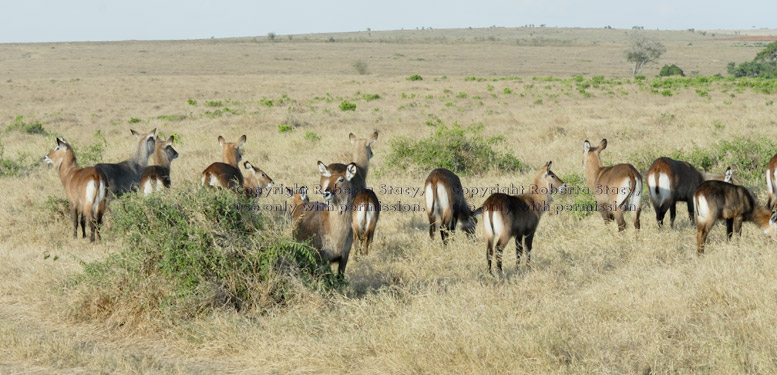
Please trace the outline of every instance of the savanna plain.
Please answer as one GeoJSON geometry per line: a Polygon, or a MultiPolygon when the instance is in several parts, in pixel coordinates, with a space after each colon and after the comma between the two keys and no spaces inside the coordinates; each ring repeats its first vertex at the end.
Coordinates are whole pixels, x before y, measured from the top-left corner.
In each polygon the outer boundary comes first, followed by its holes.
{"type": "MultiPolygon", "coordinates": [[[[459,231],[448,246],[430,236],[422,196],[417,194],[438,155],[421,147],[426,143],[446,146],[440,152],[459,152],[462,184],[479,192],[466,198],[475,207],[485,201],[484,188],[527,185],[547,160],[568,186],[584,188],[583,141],[608,140],[604,164],[631,162],[642,172],[659,156],[685,158],[717,174],[731,164],[735,182],[749,187],[762,205],[766,200],[763,168],[777,149],[776,83],[768,80],[726,78],[726,63],[751,61],[772,31],[642,31],[666,45],[666,53],[634,79],[625,56],[631,30],[528,28],[494,28],[345,33],[186,41],[0,44],[0,133],[2,168],[0,206],[0,373],[474,373],[723,374],[777,373],[777,246],[752,224],[744,224],[742,236],[726,242],[723,224],[713,228],[704,256],[696,255],[695,231],[680,203],[675,228],[658,228],[645,190],[641,231],[635,231],[629,214],[624,233],[595,213],[566,209],[543,216],[534,243],[531,266],[516,266],[513,242],[505,249],[505,275],[488,274],[482,232],[470,239],[459,231]],[[223,256],[292,248],[290,221],[276,209],[224,213],[209,206],[253,203],[262,208],[282,207],[287,198],[279,192],[248,202],[228,192],[200,191],[201,170],[221,158],[218,135],[232,141],[247,135],[242,157],[272,176],[277,186],[316,185],[320,176],[315,162],[349,162],[351,155],[348,133],[365,137],[379,130],[367,182],[384,204],[403,209],[382,212],[370,254],[352,256],[343,282],[326,275],[308,276],[290,266],[256,266],[264,278],[224,271],[177,280],[187,269],[153,271],[173,243],[160,236],[175,232],[153,228],[181,211],[189,215],[178,225],[191,227],[186,238],[223,256]],[[101,243],[73,237],[63,189],[56,172],[40,161],[62,135],[72,144],[82,166],[125,160],[135,150],[130,128],[144,133],[154,128],[164,137],[173,136],[180,157],[172,162],[172,189],[149,198],[131,196],[111,200],[101,243]],[[663,64],[678,64],[689,78],[655,78],[663,64]],[[471,143],[488,151],[468,154],[471,143]],[[159,253],[134,264],[137,255],[159,253]]],[[[556,198],[553,205],[586,205],[592,197],[575,189],[556,198]]],[[[201,268],[223,259],[210,257],[201,268]]]]}

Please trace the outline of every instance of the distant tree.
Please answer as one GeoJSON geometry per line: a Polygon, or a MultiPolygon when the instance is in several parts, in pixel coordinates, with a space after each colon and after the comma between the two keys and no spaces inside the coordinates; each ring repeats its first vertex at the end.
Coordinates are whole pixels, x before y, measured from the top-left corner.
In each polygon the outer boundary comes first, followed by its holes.
{"type": "Polygon", "coordinates": [[[267,39],[270,41],[274,41],[276,37],[276,34],[274,32],[271,32],[267,33],[267,39]]]}
{"type": "Polygon", "coordinates": [[[737,64],[731,61],[727,66],[728,73],[736,77],[752,77],[773,78],[777,78],[777,41],[769,44],[761,51],[758,53],[752,61],[737,64]]]}
{"type": "Polygon", "coordinates": [[[754,59],[754,61],[759,62],[777,62],[777,40],[767,45],[763,50],[758,53],[754,59]]]}
{"type": "Polygon", "coordinates": [[[658,41],[648,38],[641,34],[632,34],[630,37],[630,49],[626,54],[627,60],[633,64],[633,75],[638,75],[642,68],[646,65],[657,61],[666,50],[663,44],[658,41]]]}
{"type": "Polygon", "coordinates": [[[685,75],[682,69],[675,64],[671,64],[673,65],[664,65],[660,71],[658,75],[661,77],[674,76],[682,76],[684,77],[685,75]]]}

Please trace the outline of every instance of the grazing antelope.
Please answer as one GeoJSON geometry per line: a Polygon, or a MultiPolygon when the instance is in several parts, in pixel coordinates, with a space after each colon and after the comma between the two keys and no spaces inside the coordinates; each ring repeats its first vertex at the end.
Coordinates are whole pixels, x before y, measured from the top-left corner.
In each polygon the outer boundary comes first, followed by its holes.
{"type": "Polygon", "coordinates": [[[768,196],[766,208],[772,210],[777,209],[777,177],[776,179],[777,171],[777,155],[774,155],[770,160],[767,165],[766,172],[766,176],[767,190],[768,196]]]}
{"type": "Polygon", "coordinates": [[[139,185],[140,180],[143,173],[148,164],[149,156],[155,151],[155,141],[156,129],[142,135],[131,129],[131,134],[138,139],[138,144],[134,156],[120,163],[104,163],[96,164],[95,168],[101,172],[107,179],[107,184],[110,190],[114,195],[119,196],[127,192],[136,190],[139,185]]]}
{"type": "Polygon", "coordinates": [[[741,226],[744,221],[753,222],[763,230],[766,235],[777,241],[777,213],[763,207],[759,206],[749,191],[744,187],[721,181],[708,181],[701,184],[693,196],[695,208],[697,227],[697,252],[700,254],[704,252],[704,244],[711,228],[720,219],[726,220],[726,229],[727,239],[731,238],[733,232],[737,232],[741,237],[741,226]]]}
{"type": "Polygon", "coordinates": [[[272,188],[274,185],[274,181],[262,170],[254,166],[250,162],[246,161],[243,164],[245,171],[243,186],[244,190],[246,196],[255,196],[253,197],[261,196],[264,188],[272,188]]]}
{"type": "Polygon", "coordinates": [[[353,196],[350,192],[352,188],[352,181],[358,172],[354,162],[347,165],[345,171],[335,170],[318,161],[318,167],[322,177],[322,195],[326,201],[326,205],[316,203],[312,210],[303,212],[295,226],[295,238],[300,241],[309,241],[317,251],[321,262],[328,264],[338,261],[338,273],[342,278],[346,268],[353,240],[352,220],[353,220],[352,210],[353,196]]]}
{"type": "Polygon", "coordinates": [[[222,158],[223,162],[214,162],[203,171],[201,181],[202,186],[210,186],[236,189],[243,186],[244,179],[238,164],[242,158],[240,148],[246,143],[246,136],[242,135],[237,143],[228,142],[221,136],[218,137],[218,141],[222,149],[222,158]]]}
{"type": "Polygon", "coordinates": [[[440,233],[443,243],[447,245],[448,235],[455,230],[458,222],[462,223],[462,228],[468,236],[473,236],[477,223],[477,216],[481,214],[481,210],[471,210],[464,197],[462,185],[458,176],[449,170],[443,168],[439,168],[432,171],[425,181],[425,194],[426,211],[429,222],[429,235],[433,240],[436,229],[436,224],[439,220],[440,228],[440,233]]]}
{"type": "Polygon", "coordinates": [[[489,273],[491,273],[493,250],[493,243],[496,242],[496,262],[498,271],[502,273],[502,252],[511,238],[515,237],[516,251],[516,266],[520,265],[524,239],[526,248],[526,264],[529,266],[534,235],[544,211],[549,211],[553,193],[565,191],[565,183],[551,171],[551,164],[550,160],[539,172],[535,177],[529,193],[516,196],[499,193],[492,194],[486,200],[481,208],[484,216],[483,223],[483,230],[486,240],[486,255],[489,273]]]}
{"type": "Polygon", "coordinates": [[[624,231],[626,224],[624,217],[624,211],[636,211],[634,222],[635,229],[640,230],[641,199],[642,193],[642,178],[639,172],[630,164],[619,164],[612,166],[603,166],[599,154],[607,147],[607,140],[603,138],[598,147],[592,147],[588,141],[584,141],[584,157],[583,164],[587,181],[593,192],[600,212],[606,224],[614,218],[617,222],[619,231],[624,231]]]}
{"type": "Polygon", "coordinates": [[[171,186],[170,173],[171,162],[179,156],[178,152],[172,147],[173,139],[172,135],[166,142],[157,136],[153,157],[156,165],[146,167],[141,176],[140,185],[145,195],[149,195],[155,191],[159,191],[163,188],[168,188],[171,186]]]}
{"type": "MultiPolygon", "coordinates": [[[[357,252],[367,256],[369,252],[369,247],[373,240],[376,227],[380,213],[380,203],[374,191],[367,189],[366,179],[369,168],[369,162],[373,155],[371,147],[377,140],[379,134],[376,130],[369,138],[357,138],[353,133],[349,133],[349,139],[352,145],[352,159],[358,171],[351,183],[353,188],[351,192],[353,196],[353,218],[352,225],[354,240],[360,247],[357,252]]],[[[332,163],[326,167],[344,173],[346,169],[346,164],[332,163]]],[[[326,179],[322,176],[321,183],[326,179]]]]}
{"type": "Polygon", "coordinates": [[[652,204],[656,213],[656,217],[659,227],[663,227],[663,220],[667,211],[670,210],[670,226],[673,227],[676,215],[676,202],[686,201],[691,224],[695,223],[695,218],[693,206],[693,195],[699,185],[708,180],[722,180],[726,182],[731,182],[732,176],[732,171],[730,167],[722,174],[712,174],[698,170],[688,162],[674,160],[667,157],[662,157],[655,160],[646,173],[647,184],[652,204]]]}
{"type": "Polygon", "coordinates": [[[66,191],[74,228],[73,237],[77,238],[79,215],[82,232],[82,236],[86,238],[85,225],[88,220],[91,232],[90,241],[94,242],[96,233],[99,240],[99,227],[102,223],[102,218],[105,211],[107,202],[106,198],[108,190],[107,179],[99,170],[94,167],[79,168],[73,149],[63,138],[57,138],[57,146],[43,158],[47,164],[54,165],[58,170],[61,181],[66,191]]]}

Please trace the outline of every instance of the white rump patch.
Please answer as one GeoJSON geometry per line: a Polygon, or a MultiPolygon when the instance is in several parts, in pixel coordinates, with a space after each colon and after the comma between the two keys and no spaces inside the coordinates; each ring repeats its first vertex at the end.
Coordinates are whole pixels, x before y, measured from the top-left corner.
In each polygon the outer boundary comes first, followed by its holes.
{"type": "Polygon", "coordinates": [[[83,204],[82,208],[83,212],[91,209],[97,197],[97,188],[96,184],[94,180],[90,180],[87,184],[85,191],[85,195],[83,204]]]}
{"type": "Polygon", "coordinates": [[[371,224],[375,219],[376,212],[376,207],[372,204],[368,204],[365,212],[366,220],[364,224],[363,229],[365,231],[369,228],[371,224]]]}
{"type": "Polygon", "coordinates": [[[484,235],[487,239],[489,238],[493,238],[493,234],[491,226],[491,221],[490,217],[492,213],[491,211],[485,211],[484,209],[483,215],[484,235]]]}
{"type": "MultiPolygon", "coordinates": [[[[629,202],[631,207],[627,207],[627,209],[633,208],[635,211],[641,207],[642,197],[641,199],[642,189],[642,183],[641,178],[635,178],[635,183],[634,190],[629,202]]],[[[661,189],[662,183],[661,178],[659,178],[659,186],[661,189]]],[[[667,187],[668,185],[668,175],[667,178],[667,187]]]]}
{"type": "Polygon", "coordinates": [[[434,213],[435,212],[431,212],[433,208],[434,202],[433,191],[432,184],[430,183],[425,186],[425,197],[426,211],[433,215],[434,213]]]}
{"type": "MultiPolygon", "coordinates": [[[[624,203],[629,196],[630,191],[631,187],[630,180],[631,179],[627,178],[617,187],[617,196],[616,200],[617,204],[617,207],[622,207],[624,203]]],[[[628,210],[628,207],[624,207],[623,210],[628,210]]],[[[612,186],[608,187],[612,189],[612,186]]]]}
{"type": "Polygon", "coordinates": [[[215,187],[220,187],[221,185],[220,181],[219,180],[216,176],[212,175],[211,174],[209,181],[209,185],[215,187]]]}
{"type": "Polygon", "coordinates": [[[450,201],[448,195],[447,191],[444,185],[438,183],[436,188],[437,192],[437,203],[435,209],[435,213],[440,219],[445,211],[445,210],[452,209],[450,201]]]}
{"type": "Polygon", "coordinates": [[[648,182],[649,192],[653,201],[660,205],[661,205],[670,198],[671,194],[671,186],[670,179],[668,175],[664,173],[656,173],[648,176],[648,182]]]}
{"type": "Polygon", "coordinates": [[[493,218],[493,225],[492,223],[493,229],[493,234],[494,238],[499,239],[504,229],[504,222],[502,216],[502,211],[494,211],[492,212],[493,218]]]}
{"type": "Polygon", "coordinates": [[[695,203],[696,207],[695,208],[697,217],[699,222],[704,221],[707,216],[708,216],[710,212],[710,208],[708,203],[706,199],[703,195],[700,195],[696,198],[695,203]]]}
{"type": "Polygon", "coordinates": [[[356,218],[358,231],[360,232],[364,232],[367,226],[366,213],[365,205],[364,204],[360,204],[357,209],[357,216],[356,218]]]}
{"type": "Polygon", "coordinates": [[[774,185],[772,179],[774,175],[773,171],[772,170],[767,168],[766,172],[766,177],[767,189],[769,193],[774,194],[775,194],[774,185]]]}
{"type": "Polygon", "coordinates": [[[145,195],[147,195],[152,194],[154,190],[153,188],[152,181],[151,179],[147,179],[143,186],[143,191],[145,195]]]}

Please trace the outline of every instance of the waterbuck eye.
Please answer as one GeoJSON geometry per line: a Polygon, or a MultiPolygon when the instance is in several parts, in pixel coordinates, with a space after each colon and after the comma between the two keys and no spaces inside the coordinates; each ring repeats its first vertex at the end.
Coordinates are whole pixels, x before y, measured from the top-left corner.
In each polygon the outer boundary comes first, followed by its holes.
{"type": "Polygon", "coordinates": [[[344,180],[343,177],[339,177],[337,180],[337,182],[342,182],[344,180]]]}

